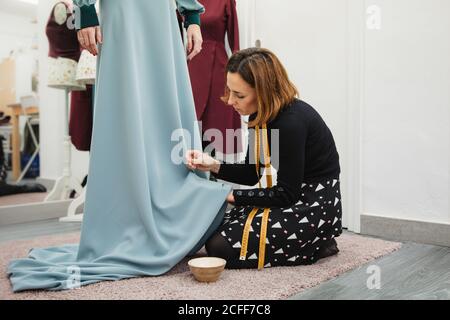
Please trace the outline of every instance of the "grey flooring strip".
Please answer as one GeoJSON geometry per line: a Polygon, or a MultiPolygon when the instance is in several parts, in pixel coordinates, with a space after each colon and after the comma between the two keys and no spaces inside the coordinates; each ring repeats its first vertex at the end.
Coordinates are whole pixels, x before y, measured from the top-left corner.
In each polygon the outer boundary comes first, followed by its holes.
{"type": "Polygon", "coordinates": [[[419,300],[450,299],[450,248],[410,243],[406,243],[399,251],[370,263],[355,270],[349,272],[339,277],[291,298],[295,300],[305,300],[309,299],[316,300],[367,300],[371,299],[382,300],[419,300]],[[369,289],[367,285],[368,278],[374,274],[368,272],[368,266],[379,266],[380,274],[380,289],[369,289]]]}

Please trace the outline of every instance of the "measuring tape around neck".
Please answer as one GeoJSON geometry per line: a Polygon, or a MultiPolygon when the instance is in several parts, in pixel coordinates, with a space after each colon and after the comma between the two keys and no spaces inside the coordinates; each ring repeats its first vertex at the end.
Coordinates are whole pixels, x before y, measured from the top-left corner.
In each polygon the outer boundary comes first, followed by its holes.
{"type": "MultiPolygon", "coordinates": [[[[258,267],[259,271],[264,268],[267,232],[268,220],[270,211],[270,208],[265,208],[263,213],[261,225],[259,246],[258,267]]],[[[271,163],[267,129],[267,125],[265,123],[263,126],[264,163],[266,170],[266,179],[268,188],[272,187],[271,163]]],[[[247,259],[248,245],[249,234],[252,222],[259,210],[258,208],[254,208],[248,216],[245,226],[244,226],[240,258],[243,261],[247,259]]],[[[255,153],[256,169],[258,177],[260,179],[260,130],[259,126],[255,126],[255,153]]],[[[259,188],[262,189],[261,181],[259,180],[259,188]]]]}

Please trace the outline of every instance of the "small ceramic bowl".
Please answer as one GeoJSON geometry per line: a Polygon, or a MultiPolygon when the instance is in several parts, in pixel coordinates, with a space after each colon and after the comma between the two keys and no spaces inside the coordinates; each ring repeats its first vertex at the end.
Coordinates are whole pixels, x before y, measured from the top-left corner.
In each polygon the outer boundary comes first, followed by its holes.
{"type": "Polygon", "coordinates": [[[219,279],[221,274],[225,268],[226,260],[220,258],[210,257],[205,257],[201,258],[191,259],[188,263],[190,270],[193,274],[196,280],[200,282],[215,282],[219,279]]]}

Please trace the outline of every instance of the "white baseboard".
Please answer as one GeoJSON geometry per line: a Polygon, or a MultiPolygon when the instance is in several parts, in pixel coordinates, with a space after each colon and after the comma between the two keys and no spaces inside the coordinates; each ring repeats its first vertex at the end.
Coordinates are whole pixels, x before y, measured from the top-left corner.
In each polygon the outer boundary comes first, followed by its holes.
{"type": "Polygon", "coordinates": [[[441,222],[425,221],[411,220],[368,214],[361,214],[361,234],[375,236],[397,241],[409,241],[419,243],[450,247],[450,223],[441,222]]]}
{"type": "MultiPolygon", "coordinates": [[[[64,200],[62,201],[56,201],[35,203],[0,207],[0,226],[23,223],[46,220],[52,219],[56,219],[67,216],[67,212],[70,205],[73,200],[64,200]]],[[[81,207],[77,213],[82,213],[82,209],[81,207]]]]}

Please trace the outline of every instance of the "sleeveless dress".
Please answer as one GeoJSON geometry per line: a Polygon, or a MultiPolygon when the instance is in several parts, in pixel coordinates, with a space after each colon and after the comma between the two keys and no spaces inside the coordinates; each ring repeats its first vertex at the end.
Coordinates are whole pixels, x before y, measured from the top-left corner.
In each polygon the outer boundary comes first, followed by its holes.
{"type": "MultiPolygon", "coordinates": [[[[92,124],[93,120],[92,99],[92,86],[88,85],[84,91],[71,91],[69,131],[72,143],[79,151],[89,151],[92,138],[92,124]]],[[[55,4],[52,10],[46,26],[46,33],[49,43],[49,57],[56,59],[61,58],[71,59],[78,62],[82,53],[77,37],[76,30],[67,28],[67,23],[60,24],[56,22],[55,13],[56,6],[62,4],[68,9],[67,3],[59,2],[55,4]]],[[[72,14],[67,14],[67,20],[72,19],[72,14]]]]}
{"type": "MultiPolygon", "coordinates": [[[[93,136],[84,218],[80,243],[51,248],[31,250],[28,258],[11,262],[7,271],[15,292],[31,289],[63,290],[106,280],[117,280],[141,276],[155,276],[165,274],[186,256],[201,248],[223,219],[226,207],[226,198],[232,186],[210,181],[208,175],[189,171],[181,160],[183,147],[201,150],[201,142],[185,54],[179,31],[174,2],[167,0],[153,0],[113,1],[101,1],[101,25],[103,33],[103,42],[98,62],[95,98],[93,136]]],[[[203,8],[196,0],[178,0],[178,8],[182,14],[185,10],[202,12],[203,8]]],[[[93,5],[93,0],[75,0],[76,5],[93,5]]]]}

